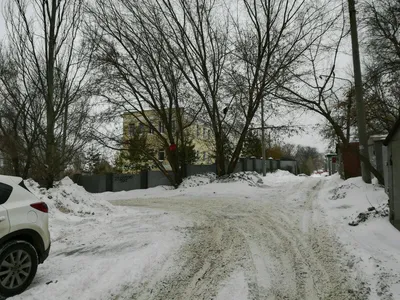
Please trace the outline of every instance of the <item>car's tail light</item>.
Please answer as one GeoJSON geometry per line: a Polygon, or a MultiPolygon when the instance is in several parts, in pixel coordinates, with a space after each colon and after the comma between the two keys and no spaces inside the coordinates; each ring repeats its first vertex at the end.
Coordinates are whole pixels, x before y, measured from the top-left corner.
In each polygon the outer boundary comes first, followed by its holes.
{"type": "Polygon", "coordinates": [[[38,203],[34,203],[30,205],[31,207],[36,209],[42,212],[47,213],[48,213],[48,207],[46,203],[44,202],[40,202],[38,203]]]}

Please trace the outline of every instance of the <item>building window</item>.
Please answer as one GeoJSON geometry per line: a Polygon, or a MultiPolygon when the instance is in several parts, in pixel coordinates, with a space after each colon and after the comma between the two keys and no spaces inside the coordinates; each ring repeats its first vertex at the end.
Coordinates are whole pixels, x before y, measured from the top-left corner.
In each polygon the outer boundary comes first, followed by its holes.
{"type": "Polygon", "coordinates": [[[161,134],[165,133],[164,132],[164,125],[160,120],[159,123],[158,129],[161,134]]]}
{"type": "Polygon", "coordinates": [[[140,123],[139,122],[138,129],[138,133],[143,133],[144,131],[144,124],[140,123]]]}
{"type": "Polygon", "coordinates": [[[197,137],[200,137],[200,134],[201,130],[200,125],[197,125],[197,137]]]}
{"type": "Polygon", "coordinates": [[[164,161],[165,159],[165,151],[163,150],[159,150],[158,155],[158,160],[160,161],[164,161]]]}
{"type": "Polygon", "coordinates": [[[152,125],[149,125],[148,129],[149,127],[149,134],[153,134],[154,132],[152,125]]]}
{"type": "Polygon", "coordinates": [[[203,137],[205,140],[206,136],[206,129],[207,128],[203,127],[203,137]]]}
{"type": "Polygon", "coordinates": [[[129,124],[129,136],[132,137],[135,135],[135,124],[129,124]]]}

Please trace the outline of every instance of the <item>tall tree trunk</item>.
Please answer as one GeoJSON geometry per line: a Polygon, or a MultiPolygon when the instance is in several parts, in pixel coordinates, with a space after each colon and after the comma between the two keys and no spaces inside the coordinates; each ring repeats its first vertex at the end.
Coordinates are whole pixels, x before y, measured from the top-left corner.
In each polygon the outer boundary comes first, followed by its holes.
{"type": "Polygon", "coordinates": [[[47,120],[46,133],[46,162],[47,166],[45,179],[46,181],[46,188],[52,188],[55,178],[55,172],[56,168],[55,163],[56,146],[55,141],[55,123],[54,100],[54,82],[55,60],[56,35],[55,31],[55,27],[57,15],[57,0],[51,0],[51,14],[49,22],[50,26],[49,31],[48,46],[47,68],[46,72],[47,84],[46,115],[47,120]]]}
{"type": "Polygon", "coordinates": [[[235,169],[240,156],[240,154],[243,148],[244,143],[248,130],[249,124],[246,124],[240,137],[234,152],[228,166],[227,174],[233,174],[235,169]]]}
{"type": "Polygon", "coordinates": [[[32,145],[28,145],[27,151],[27,155],[25,164],[22,175],[23,179],[27,179],[29,175],[29,171],[31,167],[32,163],[33,150],[33,146],[32,145]]]}
{"type": "Polygon", "coordinates": [[[54,130],[54,116],[53,118],[54,113],[52,109],[52,108],[48,109],[47,110],[47,121],[46,144],[46,164],[47,164],[45,180],[46,182],[46,188],[52,188],[55,178],[55,168],[56,170],[55,162],[55,158],[56,148],[54,130]]]}
{"type": "Polygon", "coordinates": [[[173,181],[170,180],[171,184],[176,188],[182,183],[182,177],[180,172],[179,161],[179,157],[177,154],[177,150],[173,151],[170,151],[168,148],[167,153],[167,155],[168,161],[174,174],[174,176],[167,179],[173,179],[173,181]]]}
{"type": "MultiPolygon", "coordinates": [[[[67,136],[68,124],[68,108],[69,106],[67,102],[65,105],[64,111],[63,122],[62,145],[61,146],[61,156],[60,156],[62,161],[60,161],[59,173],[60,179],[63,175],[63,171],[64,171],[66,167],[65,164],[66,164],[65,159],[67,154],[66,153],[67,136]]],[[[68,95],[66,98],[68,99],[68,95]]]]}
{"type": "Polygon", "coordinates": [[[226,173],[226,169],[225,162],[226,164],[224,150],[225,149],[224,144],[224,140],[222,136],[221,131],[220,132],[216,132],[215,136],[216,138],[216,160],[217,176],[224,176],[226,173]]]}
{"type": "Polygon", "coordinates": [[[19,177],[20,176],[19,159],[18,155],[13,155],[11,158],[12,165],[14,170],[14,175],[19,177]]]}

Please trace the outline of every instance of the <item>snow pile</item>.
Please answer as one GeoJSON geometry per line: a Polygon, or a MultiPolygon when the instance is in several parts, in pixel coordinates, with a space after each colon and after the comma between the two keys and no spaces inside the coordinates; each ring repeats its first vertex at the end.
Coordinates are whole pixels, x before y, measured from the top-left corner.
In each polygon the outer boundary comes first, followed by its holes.
{"type": "Polygon", "coordinates": [[[259,186],[263,184],[263,180],[257,172],[241,172],[239,173],[235,173],[227,175],[220,177],[215,182],[222,183],[243,182],[247,182],[250,186],[255,187],[259,186]]]}
{"type": "Polygon", "coordinates": [[[323,177],[327,177],[329,176],[329,172],[324,172],[320,173],[314,173],[309,177],[318,178],[323,177]]]}
{"type": "Polygon", "coordinates": [[[39,184],[30,179],[26,180],[25,183],[29,190],[42,201],[46,202],[50,208],[48,212],[52,215],[59,212],[78,216],[93,215],[99,213],[110,212],[115,208],[108,202],[97,199],[93,194],[89,193],[82,187],[75,184],[70,178],[66,177],[57,183],[56,181],[54,188],[47,190],[44,188],[40,188],[39,184]]]}
{"type": "Polygon", "coordinates": [[[343,181],[338,175],[334,175],[326,180],[326,188],[323,197],[325,200],[323,204],[331,216],[340,217],[344,219],[351,219],[346,223],[359,223],[368,219],[372,216],[376,217],[381,215],[386,217],[388,208],[388,197],[381,186],[374,184],[367,184],[362,181],[361,177],[353,178],[343,181]],[[371,211],[367,211],[369,207],[371,211]]]}
{"type": "Polygon", "coordinates": [[[183,180],[183,181],[179,187],[180,188],[186,188],[200,186],[205,185],[211,183],[216,180],[216,174],[214,173],[204,173],[206,174],[201,174],[190,176],[184,179],[183,180]]]}
{"type": "Polygon", "coordinates": [[[295,176],[295,175],[286,170],[278,170],[272,173],[267,173],[267,176],[280,177],[291,177],[295,176]]]}

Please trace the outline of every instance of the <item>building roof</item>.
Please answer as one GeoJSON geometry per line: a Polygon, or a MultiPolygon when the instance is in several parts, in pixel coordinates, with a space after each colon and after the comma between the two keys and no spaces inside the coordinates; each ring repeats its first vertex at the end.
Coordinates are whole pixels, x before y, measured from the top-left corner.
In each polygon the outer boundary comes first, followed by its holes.
{"type": "Polygon", "coordinates": [[[378,135],[373,135],[369,137],[369,141],[382,141],[386,139],[387,135],[388,134],[382,134],[378,135]]]}
{"type": "Polygon", "coordinates": [[[383,143],[386,147],[389,144],[396,133],[400,128],[400,116],[399,118],[396,122],[392,129],[384,141],[383,143]]]}

